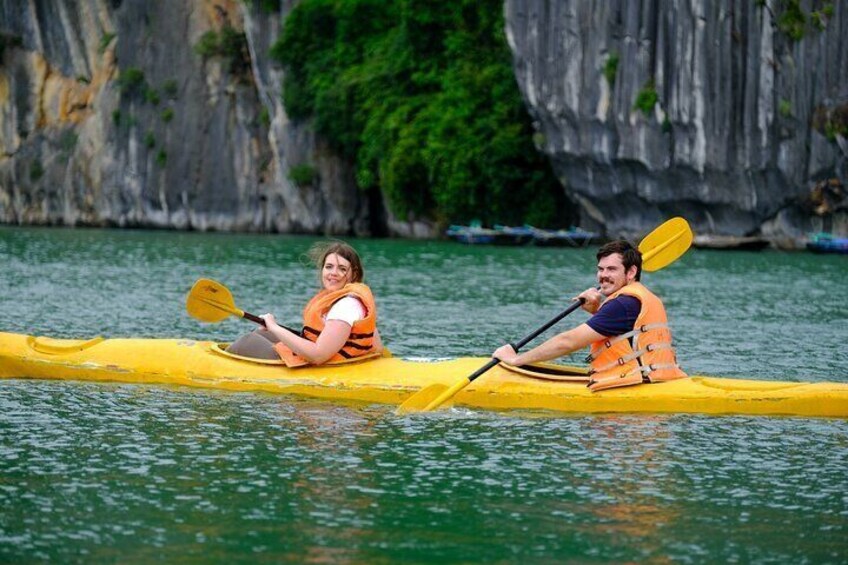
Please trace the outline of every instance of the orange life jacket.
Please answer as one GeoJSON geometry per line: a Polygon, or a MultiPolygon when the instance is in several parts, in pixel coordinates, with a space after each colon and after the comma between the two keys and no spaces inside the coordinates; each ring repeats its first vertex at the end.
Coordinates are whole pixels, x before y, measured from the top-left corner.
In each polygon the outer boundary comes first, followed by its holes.
{"type": "MultiPolygon", "coordinates": [[[[347,340],[341,349],[324,364],[336,364],[373,356],[380,355],[375,349],[374,336],[376,330],[377,308],[369,287],[361,283],[351,283],[336,291],[323,290],[314,296],[306,305],[303,312],[304,327],[301,336],[315,343],[325,326],[325,317],[334,303],[346,296],[354,296],[362,302],[366,311],[366,317],[354,322],[347,340]]],[[[274,348],[288,367],[307,366],[310,362],[299,356],[284,344],[276,343],[274,348]]]]}
{"type": "Polygon", "coordinates": [[[641,303],[641,308],[632,331],[613,337],[594,342],[591,347],[591,352],[587,359],[591,366],[589,387],[593,392],[610,388],[640,384],[668,381],[688,377],[677,364],[676,357],[672,344],[672,336],[668,327],[665,309],[660,299],[639,282],[632,282],[607,298],[612,299],[620,295],[628,295],[638,298],[641,303]]]}

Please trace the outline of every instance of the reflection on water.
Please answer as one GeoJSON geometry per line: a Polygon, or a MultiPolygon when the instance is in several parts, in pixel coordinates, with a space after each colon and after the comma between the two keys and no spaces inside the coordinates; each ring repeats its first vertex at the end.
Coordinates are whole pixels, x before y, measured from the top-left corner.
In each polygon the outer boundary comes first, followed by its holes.
{"type": "Polygon", "coordinates": [[[56,558],[83,553],[108,559],[112,550],[139,560],[164,556],[207,556],[206,546],[222,559],[258,552],[293,561],[499,560],[516,558],[581,556],[606,561],[643,560],[792,560],[804,556],[818,562],[843,556],[848,517],[844,463],[848,458],[848,424],[842,421],[769,418],[666,416],[591,416],[568,418],[527,418],[469,411],[449,411],[424,417],[396,417],[384,406],[345,406],[262,395],[123,385],[11,380],[4,383],[0,406],[0,509],[0,554],[10,557],[56,558]]]}
{"type": "MultiPolygon", "coordinates": [[[[258,559],[295,562],[667,562],[845,562],[848,527],[848,422],[824,419],[622,415],[558,417],[452,410],[424,416],[395,417],[390,407],[319,403],[278,396],[142,386],[13,380],[0,382],[0,562],[61,561],[213,561],[258,559]]],[[[314,288],[313,272],[298,261],[312,238],[76,230],[18,230],[0,228],[0,308],[3,330],[71,337],[99,334],[226,339],[244,332],[245,322],[233,319],[216,325],[199,325],[183,312],[183,297],[197,276],[219,278],[233,290],[238,306],[254,312],[272,310],[291,323],[314,288]]],[[[831,295],[846,275],[844,258],[773,253],[727,254],[692,251],[679,264],[645,277],[668,302],[684,364],[690,371],[763,378],[848,381],[846,310],[831,295]]],[[[557,312],[571,295],[591,284],[594,258],[588,250],[470,248],[446,242],[356,241],[364,255],[368,278],[377,293],[387,343],[401,356],[442,357],[487,353],[500,342],[522,336],[557,312]]]]}

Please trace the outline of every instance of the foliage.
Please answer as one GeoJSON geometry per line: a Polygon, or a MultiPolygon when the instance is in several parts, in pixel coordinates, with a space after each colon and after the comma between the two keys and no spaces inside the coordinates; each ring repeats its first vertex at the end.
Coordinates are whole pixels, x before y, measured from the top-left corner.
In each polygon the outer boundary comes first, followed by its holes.
{"type": "Polygon", "coordinates": [[[800,0],[784,0],[783,4],[783,8],[778,18],[778,28],[795,41],[802,39],[805,33],[806,20],[806,16],[800,6],[800,0]]]}
{"type": "Polygon", "coordinates": [[[306,164],[298,165],[289,168],[288,177],[296,186],[301,187],[312,185],[316,177],[316,169],[310,165],[306,164]]]}
{"type": "Polygon", "coordinates": [[[121,112],[118,108],[112,112],[112,119],[115,126],[120,126],[121,122],[121,112]]]}
{"type": "Polygon", "coordinates": [[[236,30],[229,25],[225,25],[219,32],[211,30],[204,33],[194,47],[195,51],[204,58],[215,57],[221,57],[226,63],[227,67],[231,73],[238,74],[246,72],[249,68],[250,64],[246,37],[244,33],[236,30]]]}
{"type": "Polygon", "coordinates": [[[813,127],[820,133],[826,136],[828,140],[832,142],[836,141],[837,135],[848,138],[848,103],[829,108],[821,105],[814,110],[812,122],[813,127]]]}
{"type": "Polygon", "coordinates": [[[655,88],[653,80],[651,80],[644,85],[637,95],[633,108],[640,110],[647,116],[649,116],[658,102],[658,95],[655,88]]]}
{"type": "Polygon", "coordinates": [[[281,0],[261,0],[260,5],[262,11],[268,13],[279,12],[281,8],[281,0]]]}
{"type": "Polygon", "coordinates": [[[781,98],[778,107],[779,113],[782,117],[787,118],[791,118],[793,114],[792,110],[792,106],[790,101],[784,98],[781,98]]]}
{"type": "Polygon", "coordinates": [[[819,31],[824,31],[826,28],[828,20],[833,18],[835,11],[832,3],[827,3],[818,11],[815,10],[810,12],[811,22],[819,31]]]}
{"type": "Polygon", "coordinates": [[[547,161],[533,148],[533,131],[512,73],[511,56],[505,40],[501,0],[443,2],[435,0],[303,0],[288,16],[282,36],[272,49],[272,56],[286,67],[283,100],[292,119],[312,119],[317,131],[344,157],[355,163],[357,184],[364,190],[381,190],[395,216],[425,216],[445,222],[465,222],[478,217],[488,224],[498,223],[552,225],[564,206],[562,190],[547,161]]]}
{"type": "Polygon", "coordinates": [[[154,89],[147,86],[144,90],[144,97],[147,102],[155,106],[160,103],[160,98],[158,92],[154,89]]]}
{"type": "Polygon", "coordinates": [[[42,163],[38,160],[36,160],[31,163],[30,170],[30,180],[33,182],[37,182],[44,174],[44,169],[42,163]]]}
{"type": "Polygon", "coordinates": [[[811,0],[810,5],[814,7],[820,5],[819,10],[811,9],[809,14],[805,13],[801,0],[773,0],[774,10],[768,1],[758,1],[757,5],[768,10],[776,21],[779,30],[793,41],[800,41],[806,35],[808,22],[811,27],[821,31],[826,29],[828,21],[833,17],[835,10],[832,2],[828,1],[824,2],[820,0],[811,0]]]}
{"type": "MultiPolygon", "coordinates": [[[[262,12],[267,13],[272,13],[281,11],[281,6],[282,0],[260,0],[259,5],[262,12]]],[[[243,0],[245,5],[250,6],[254,4],[254,0],[243,0]]]]}
{"type": "Polygon", "coordinates": [[[210,57],[218,54],[218,33],[214,29],[209,31],[205,32],[194,46],[195,52],[203,57],[210,57]]]}
{"type": "Polygon", "coordinates": [[[617,70],[619,61],[619,57],[618,53],[614,52],[609,54],[605,62],[603,72],[606,79],[611,88],[614,87],[617,70]]]}
{"type": "Polygon", "coordinates": [[[128,95],[133,95],[138,93],[142,93],[147,90],[147,85],[143,71],[136,67],[130,67],[120,73],[118,80],[118,84],[121,92],[128,95]]]}
{"type": "Polygon", "coordinates": [[[157,153],[155,158],[156,162],[159,166],[164,168],[167,162],[167,154],[164,149],[160,149],[157,153]]]}
{"type": "Polygon", "coordinates": [[[156,143],[155,136],[152,131],[148,131],[145,135],[144,140],[145,147],[151,149],[155,147],[156,143]]]}
{"type": "Polygon", "coordinates": [[[112,40],[116,37],[116,33],[105,32],[101,38],[98,49],[98,51],[101,55],[105,52],[112,40]]]}
{"type": "Polygon", "coordinates": [[[170,79],[164,82],[162,87],[163,91],[168,98],[172,99],[176,99],[178,94],[178,85],[175,79],[170,79]]]}
{"type": "Polygon", "coordinates": [[[174,114],[174,110],[171,108],[166,108],[161,114],[161,118],[163,122],[168,123],[173,120],[174,114]]]}
{"type": "Polygon", "coordinates": [[[78,135],[72,129],[68,129],[63,131],[59,138],[59,144],[60,150],[64,153],[68,154],[72,152],[76,146],[78,141],[78,135]]]}

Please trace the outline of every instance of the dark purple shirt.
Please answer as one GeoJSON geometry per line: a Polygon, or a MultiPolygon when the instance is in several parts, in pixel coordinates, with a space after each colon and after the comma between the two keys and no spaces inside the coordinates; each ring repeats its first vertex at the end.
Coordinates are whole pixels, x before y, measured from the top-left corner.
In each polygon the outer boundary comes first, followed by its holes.
{"type": "Polygon", "coordinates": [[[632,331],[641,308],[641,303],[639,299],[628,295],[621,295],[613,299],[606,301],[601,307],[586,323],[596,332],[606,337],[616,336],[632,331]]]}

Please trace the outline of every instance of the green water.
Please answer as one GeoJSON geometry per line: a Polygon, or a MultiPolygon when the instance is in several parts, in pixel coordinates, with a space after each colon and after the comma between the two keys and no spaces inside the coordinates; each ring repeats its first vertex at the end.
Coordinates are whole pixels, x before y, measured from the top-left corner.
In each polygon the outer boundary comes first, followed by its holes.
{"type": "MultiPolygon", "coordinates": [[[[149,386],[10,380],[0,382],[0,562],[221,562],[225,561],[366,563],[415,562],[845,562],[848,558],[848,421],[822,419],[688,416],[554,416],[450,410],[427,416],[396,417],[389,406],[332,404],[278,396],[149,386]]],[[[251,327],[240,319],[202,326],[184,314],[183,295],[199,276],[215,277],[230,286],[240,307],[255,313],[271,311],[292,324],[318,281],[297,259],[314,239],[297,237],[118,231],[0,228],[0,330],[65,337],[108,336],[187,337],[227,340],[251,327]]],[[[843,302],[848,259],[800,254],[691,251],[675,265],[644,278],[667,302],[682,365],[690,372],[775,380],[848,381],[848,310],[843,302]]],[[[368,280],[377,295],[384,339],[396,356],[436,358],[486,354],[502,342],[519,338],[563,308],[566,299],[593,283],[594,258],[591,250],[471,247],[445,242],[358,240],[368,280]]],[[[576,313],[561,328],[586,318],[576,313]]]]}

